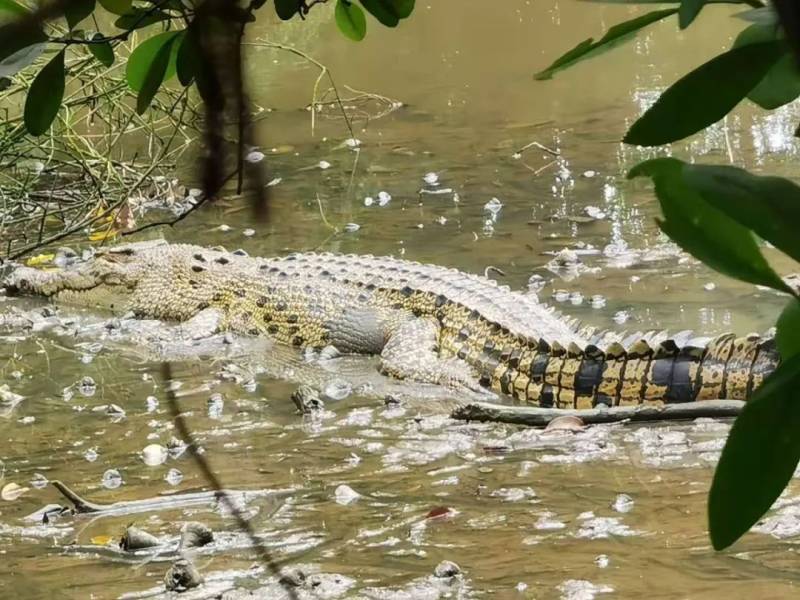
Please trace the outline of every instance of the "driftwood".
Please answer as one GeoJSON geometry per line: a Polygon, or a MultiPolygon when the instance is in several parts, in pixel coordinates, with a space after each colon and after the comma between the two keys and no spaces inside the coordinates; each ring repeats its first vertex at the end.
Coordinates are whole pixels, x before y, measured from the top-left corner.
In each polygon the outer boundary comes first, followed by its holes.
{"type": "Polygon", "coordinates": [[[693,419],[703,417],[713,418],[734,417],[740,413],[745,402],[734,400],[709,400],[703,401],[665,405],[643,405],[579,410],[540,408],[527,406],[516,406],[479,402],[462,405],[452,411],[451,417],[460,420],[487,422],[499,422],[539,427],[547,426],[554,419],[565,416],[576,416],[586,424],[595,424],[625,421],[652,421],[693,419]]]}
{"type": "Polygon", "coordinates": [[[184,507],[210,504],[219,501],[223,493],[234,499],[246,503],[258,498],[273,497],[279,497],[290,494],[294,491],[290,489],[272,490],[225,490],[224,492],[215,490],[208,491],[177,494],[130,501],[122,501],[106,504],[95,503],[80,496],[61,481],[54,480],[50,483],[66,498],[72,503],[76,514],[107,515],[122,515],[134,513],[167,510],[184,507]]]}

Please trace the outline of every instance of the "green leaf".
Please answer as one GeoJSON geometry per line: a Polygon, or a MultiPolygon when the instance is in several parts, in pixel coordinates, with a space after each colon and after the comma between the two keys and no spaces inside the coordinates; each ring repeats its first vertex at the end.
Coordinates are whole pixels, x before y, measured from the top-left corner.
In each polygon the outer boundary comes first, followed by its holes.
{"type": "MultiPolygon", "coordinates": [[[[762,80],[751,90],[747,97],[763,108],[770,110],[783,106],[800,96],[800,77],[793,57],[788,46],[784,46],[784,54],[766,74],[762,80]]],[[[734,42],[733,48],[755,43],[780,40],[775,26],[754,24],[748,27],[741,32],[734,42]]]]}
{"type": "Polygon", "coordinates": [[[156,35],[140,43],[133,51],[128,60],[126,68],[126,78],[131,89],[138,92],[142,89],[146,78],[154,61],[163,47],[168,46],[172,51],[162,78],[165,81],[175,75],[178,45],[172,44],[176,36],[181,35],[183,31],[168,31],[156,35]]]}
{"type": "Polygon", "coordinates": [[[29,14],[30,11],[24,6],[18,3],[13,0],[0,0],[0,13],[8,13],[15,16],[20,16],[24,15],[29,14]]]}
{"type": "Polygon", "coordinates": [[[787,179],[770,176],[757,176],[739,168],[728,166],[692,165],[683,163],[682,174],[684,184],[710,204],[726,214],[796,260],[800,262],[800,238],[797,234],[797,225],[800,221],[800,187],[787,179]]]}
{"type": "Polygon", "coordinates": [[[113,14],[122,15],[130,11],[132,4],[132,0],[97,0],[105,10],[113,14]]]}
{"type": "Polygon", "coordinates": [[[179,46],[178,42],[182,36],[172,35],[165,43],[159,46],[155,54],[149,64],[137,96],[137,113],[141,115],[147,110],[161,85],[167,79],[168,67],[172,63],[174,71],[175,57],[175,52],[179,46]]]}
{"type": "Polygon", "coordinates": [[[404,19],[409,17],[412,13],[414,9],[415,5],[415,0],[394,0],[395,9],[400,19],[404,19]]]}
{"type": "Polygon", "coordinates": [[[0,25],[0,77],[10,77],[33,62],[41,53],[48,38],[38,25],[29,25],[25,26],[14,23],[0,25]]]}
{"type": "Polygon", "coordinates": [[[366,36],[366,18],[362,9],[357,5],[352,3],[347,0],[337,0],[335,11],[335,20],[340,31],[347,37],[355,41],[360,41],[366,36]]]}
{"type": "Polygon", "coordinates": [[[800,355],[795,355],[781,365],[755,393],[734,423],[716,469],[709,494],[708,507],[709,531],[713,547],[718,550],[728,547],[744,534],[769,509],[791,479],[800,457],[800,355]]]}
{"type": "Polygon", "coordinates": [[[95,10],[95,0],[70,0],[65,7],[64,14],[65,17],[70,30],[74,29],[77,24],[78,24],[90,15],[95,10]]]}
{"type": "Polygon", "coordinates": [[[176,68],[178,79],[184,87],[189,86],[196,77],[201,67],[200,63],[201,51],[197,38],[197,33],[195,28],[190,25],[180,45],[177,56],[176,63],[176,68]]]}
{"type": "Polygon", "coordinates": [[[742,20],[762,25],[769,25],[776,26],[779,22],[778,16],[774,9],[770,6],[761,7],[750,9],[733,15],[733,16],[742,20]]]}
{"type": "Polygon", "coordinates": [[[783,310],[776,324],[776,344],[783,361],[800,354],[800,300],[792,299],[783,310]]]}
{"type": "Polygon", "coordinates": [[[662,93],[658,99],[631,127],[624,138],[623,142],[644,146],[656,146],[680,140],[705,128],[721,119],[741,101],[762,79],[784,53],[783,45],[775,40],[734,48],[714,58],[683,77],[662,93]]]}
{"type": "Polygon", "coordinates": [[[301,3],[300,0],[275,0],[275,10],[280,19],[285,20],[290,20],[296,14],[299,12],[301,3]]]}
{"type": "Polygon", "coordinates": [[[630,20],[612,26],[603,37],[596,42],[591,38],[585,40],[561,56],[545,69],[535,74],[534,78],[538,80],[550,79],[557,72],[570,67],[580,61],[608,50],[633,38],[637,31],[651,24],[676,13],[678,9],[673,8],[650,12],[630,20]]]}
{"type": "Polygon", "coordinates": [[[653,180],[657,197],[666,220],[658,222],[660,229],[685,250],[713,269],[737,279],[791,293],[790,289],[771,268],[762,255],[750,230],[729,217],[724,213],[705,201],[703,197],[685,183],[683,175],[684,162],[671,158],[658,158],[640,163],[629,172],[628,177],[647,176],[653,180]]]}
{"type": "Polygon", "coordinates": [[[706,0],[681,0],[678,17],[679,17],[679,25],[680,29],[684,29],[692,23],[706,3],[706,0]]]}
{"type": "MultiPolygon", "coordinates": [[[[106,67],[110,67],[115,61],[115,57],[113,49],[110,43],[106,41],[107,42],[87,44],[90,51],[97,60],[106,67]]],[[[96,39],[104,37],[99,33],[94,33],[91,39],[96,39]]]]}
{"type": "Polygon", "coordinates": [[[130,11],[117,18],[114,24],[117,28],[125,30],[134,30],[146,27],[153,24],[170,19],[169,15],[161,11],[154,11],[137,7],[133,7],[130,11]]]}
{"type": "Polygon", "coordinates": [[[393,0],[360,0],[365,9],[376,18],[379,22],[388,27],[396,27],[400,19],[400,14],[393,0]]]}
{"type": "Polygon", "coordinates": [[[37,75],[28,91],[24,109],[24,121],[27,131],[34,136],[41,135],[49,129],[59,110],[63,97],[65,85],[65,49],[52,58],[37,75]]]}

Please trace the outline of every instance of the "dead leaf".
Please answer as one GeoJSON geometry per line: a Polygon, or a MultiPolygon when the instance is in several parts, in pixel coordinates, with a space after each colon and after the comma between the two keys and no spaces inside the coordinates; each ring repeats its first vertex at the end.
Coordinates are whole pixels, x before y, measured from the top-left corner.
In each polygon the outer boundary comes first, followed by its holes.
{"type": "Polygon", "coordinates": [[[0,496],[3,500],[8,502],[12,502],[16,500],[28,491],[29,488],[20,486],[15,483],[7,483],[0,491],[0,496]]]}
{"type": "Polygon", "coordinates": [[[55,254],[49,253],[41,254],[31,257],[26,261],[26,265],[31,267],[35,267],[44,264],[51,263],[55,256],[55,254]]]}
{"type": "Polygon", "coordinates": [[[105,546],[110,544],[114,538],[109,535],[99,535],[91,538],[90,540],[93,545],[105,546]]]}

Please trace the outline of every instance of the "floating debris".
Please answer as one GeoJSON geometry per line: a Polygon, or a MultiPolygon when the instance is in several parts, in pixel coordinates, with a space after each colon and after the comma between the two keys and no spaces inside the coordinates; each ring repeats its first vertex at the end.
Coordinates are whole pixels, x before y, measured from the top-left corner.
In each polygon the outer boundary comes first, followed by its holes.
{"type": "Polygon", "coordinates": [[[171,468],[164,477],[165,481],[171,485],[175,486],[181,483],[184,477],[182,472],[175,468],[171,468]]]}
{"type": "Polygon", "coordinates": [[[440,578],[449,578],[461,574],[461,569],[458,564],[448,560],[443,560],[434,568],[434,576],[440,578]]]}
{"type": "Polygon", "coordinates": [[[12,482],[5,485],[0,491],[0,499],[1,499],[7,502],[12,502],[16,500],[26,493],[30,489],[12,482]]]}
{"type": "Polygon", "coordinates": [[[261,162],[265,158],[265,154],[259,151],[255,150],[250,152],[245,156],[245,160],[251,163],[257,163],[261,162]]]}
{"type": "Polygon", "coordinates": [[[155,536],[141,529],[129,525],[126,529],[119,543],[119,547],[126,551],[131,551],[155,547],[161,544],[160,540],[155,536]]]}
{"type": "Polygon", "coordinates": [[[626,513],[630,512],[633,508],[634,504],[634,500],[630,496],[626,494],[619,494],[615,499],[611,506],[615,511],[622,513],[626,513]]]}
{"type": "Polygon", "coordinates": [[[344,484],[342,484],[335,489],[334,496],[335,502],[340,505],[348,505],[358,500],[362,496],[350,487],[344,484]]]}

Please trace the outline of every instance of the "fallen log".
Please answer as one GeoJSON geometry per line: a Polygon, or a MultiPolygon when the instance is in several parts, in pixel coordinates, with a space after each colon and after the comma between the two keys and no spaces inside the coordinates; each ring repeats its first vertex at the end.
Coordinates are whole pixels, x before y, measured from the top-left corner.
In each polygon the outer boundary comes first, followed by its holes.
{"type": "Polygon", "coordinates": [[[592,409],[574,410],[505,405],[482,402],[468,403],[455,408],[451,414],[451,418],[460,420],[486,422],[498,422],[538,427],[545,427],[554,419],[565,416],[574,416],[580,418],[585,425],[629,421],[635,422],[694,419],[703,417],[710,418],[734,417],[738,415],[745,403],[737,400],[705,400],[703,401],[675,404],[604,407],[592,409]]]}
{"type": "Polygon", "coordinates": [[[297,491],[293,489],[263,490],[226,490],[222,491],[214,490],[199,492],[182,493],[166,496],[159,496],[140,500],[122,501],[105,504],[93,502],[80,496],[61,481],[54,480],[50,483],[73,505],[75,514],[108,515],[122,515],[134,513],[164,510],[210,504],[219,500],[223,494],[227,494],[232,500],[247,503],[258,498],[275,497],[283,497],[297,491]]]}

